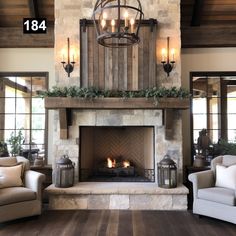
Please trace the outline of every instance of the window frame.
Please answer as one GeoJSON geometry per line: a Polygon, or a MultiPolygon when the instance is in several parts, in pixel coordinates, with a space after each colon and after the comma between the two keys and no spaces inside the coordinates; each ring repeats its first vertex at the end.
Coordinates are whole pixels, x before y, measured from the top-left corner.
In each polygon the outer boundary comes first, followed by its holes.
{"type": "MultiPolygon", "coordinates": [[[[31,87],[32,85],[32,77],[44,77],[45,79],[45,87],[47,91],[49,87],[49,72],[0,72],[0,78],[7,77],[31,77],[31,87]]],[[[48,162],[48,111],[49,110],[45,109],[45,119],[44,136],[45,154],[44,159],[45,157],[45,164],[49,163],[48,162]]],[[[30,125],[30,131],[32,134],[32,120],[31,118],[30,125]]],[[[31,102],[32,104],[32,97],[33,99],[32,93],[30,97],[31,102]]],[[[32,111],[29,112],[29,113],[32,119],[32,111]]],[[[16,126],[14,130],[17,131],[16,126]]],[[[16,95],[15,98],[17,99],[16,95]]],[[[6,128],[2,129],[5,130],[5,129],[6,128]]],[[[15,113],[16,115],[16,110],[15,113]]],[[[5,112],[4,113],[5,115],[5,112]]],[[[37,113],[36,114],[37,116],[37,113]]]]}
{"type": "MultiPolygon", "coordinates": [[[[196,77],[206,77],[207,80],[207,77],[218,77],[220,80],[221,82],[222,77],[224,77],[231,76],[236,77],[236,71],[210,71],[212,72],[203,71],[199,72],[195,71],[194,72],[190,72],[190,84],[189,82],[190,93],[193,94],[193,78],[196,77]]],[[[193,97],[191,98],[190,115],[190,129],[191,147],[191,161],[193,164],[195,152],[194,151],[194,139],[193,141],[194,136],[193,117],[193,97]]],[[[222,105],[223,100],[225,97],[221,95],[218,98],[220,99],[221,107],[222,105]]],[[[222,134],[222,130],[224,130],[224,128],[220,127],[218,129],[222,134]]],[[[222,113],[225,113],[221,111],[223,110],[217,112],[217,114],[220,114],[220,117],[222,113]]],[[[206,112],[206,116],[211,115],[211,113],[206,112]]],[[[209,99],[208,95],[204,98],[209,99]]],[[[222,86],[222,83],[220,83],[220,86],[222,86]]],[[[225,119],[226,121],[227,123],[227,119],[225,119]]],[[[228,129],[229,128],[225,129],[228,130],[228,129]]]]}

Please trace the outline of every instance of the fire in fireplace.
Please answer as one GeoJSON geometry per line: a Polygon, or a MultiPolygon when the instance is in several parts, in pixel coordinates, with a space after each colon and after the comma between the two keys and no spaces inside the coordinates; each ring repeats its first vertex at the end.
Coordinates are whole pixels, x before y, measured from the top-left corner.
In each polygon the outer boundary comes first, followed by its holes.
{"type": "Polygon", "coordinates": [[[95,127],[80,127],[80,149],[79,172],[79,181],[95,181],[108,182],[112,181],[117,182],[154,182],[154,127],[145,127],[141,126],[135,127],[131,126],[123,127],[95,127]]]}

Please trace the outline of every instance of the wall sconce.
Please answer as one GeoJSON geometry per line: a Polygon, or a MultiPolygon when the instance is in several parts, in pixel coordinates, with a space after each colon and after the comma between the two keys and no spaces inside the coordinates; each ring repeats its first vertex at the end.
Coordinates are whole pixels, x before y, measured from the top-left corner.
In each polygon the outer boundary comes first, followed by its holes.
{"type": "Polygon", "coordinates": [[[162,59],[161,64],[162,62],[164,70],[167,74],[168,77],[169,75],[169,74],[172,70],[174,66],[175,62],[175,58],[174,60],[175,54],[175,49],[171,49],[171,51],[169,51],[169,37],[167,37],[167,49],[163,48],[161,53],[162,55],[162,59]],[[171,55],[171,59],[170,61],[170,57],[171,55]]]}
{"type": "Polygon", "coordinates": [[[64,54],[62,54],[62,62],[61,62],[63,66],[63,68],[64,68],[68,75],[68,77],[70,77],[70,73],[73,72],[74,66],[74,65],[76,62],[74,60],[74,56],[76,55],[72,54],[72,61],[70,61],[70,41],[68,37],[67,39],[67,65],[64,59],[64,54]]]}

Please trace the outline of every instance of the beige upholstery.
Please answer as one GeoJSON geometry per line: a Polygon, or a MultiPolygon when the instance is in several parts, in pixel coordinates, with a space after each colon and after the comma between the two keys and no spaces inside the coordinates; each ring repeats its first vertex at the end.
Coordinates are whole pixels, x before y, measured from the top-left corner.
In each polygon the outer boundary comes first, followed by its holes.
{"type": "Polygon", "coordinates": [[[221,156],[214,158],[211,162],[211,170],[194,173],[190,174],[188,178],[193,184],[193,195],[194,199],[193,204],[193,213],[201,215],[205,215],[211,217],[227,221],[236,224],[236,190],[234,189],[219,187],[215,187],[215,172],[217,164],[223,165],[228,167],[236,164],[236,156],[227,155],[221,156]]]}
{"type": "Polygon", "coordinates": [[[30,189],[22,187],[12,187],[8,188],[0,189],[0,206],[9,204],[16,203],[24,201],[36,200],[36,193],[30,189]]]}
{"type": "Polygon", "coordinates": [[[41,200],[42,183],[45,179],[45,175],[34,171],[29,170],[30,166],[29,161],[23,157],[8,157],[4,158],[0,158],[0,166],[9,166],[17,164],[19,162],[24,163],[24,178],[23,180],[24,186],[20,187],[12,187],[0,189],[0,223],[3,222],[19,218],[41,214],[41,207],[42,209],[41,200]]]}

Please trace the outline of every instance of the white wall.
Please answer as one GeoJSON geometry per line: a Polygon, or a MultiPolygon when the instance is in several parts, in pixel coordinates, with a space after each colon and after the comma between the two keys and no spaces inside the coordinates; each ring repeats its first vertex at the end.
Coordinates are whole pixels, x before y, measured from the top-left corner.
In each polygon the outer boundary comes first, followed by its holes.
{"type": "MultiPolygon", "coordinates": [[[[181,55],[182,77],[182,84],[185,88],[189,88],[190,72],[197,71],[195,72],[204,71],[236,71],[236,48],[197,48],[193,49],[192,47],[188,49],[182,49],[181,55]]],[[[184,163],[188,165],[190,164],[191,145],[190,134],[190,114],[189,110],[184,112],[183,113],[183,134],[184,138],[183,142],[183,147],[184,163]]]]}
{"type": "MultiPolygon", "coordinates": [[[[0,48],[0,72],[49,72],[49,88],[55,84],[55,78],[54,55],[54,48],[0,48]]],[[[52,134],[48,139],[48,163],[51,163],[52,155],[52,147],[53,139],[52,134]]],[[[53,119],[53,112],[50,111],[49,116],[49,126],[48,135],[53,133],[52,127],[53,119]]]]}

